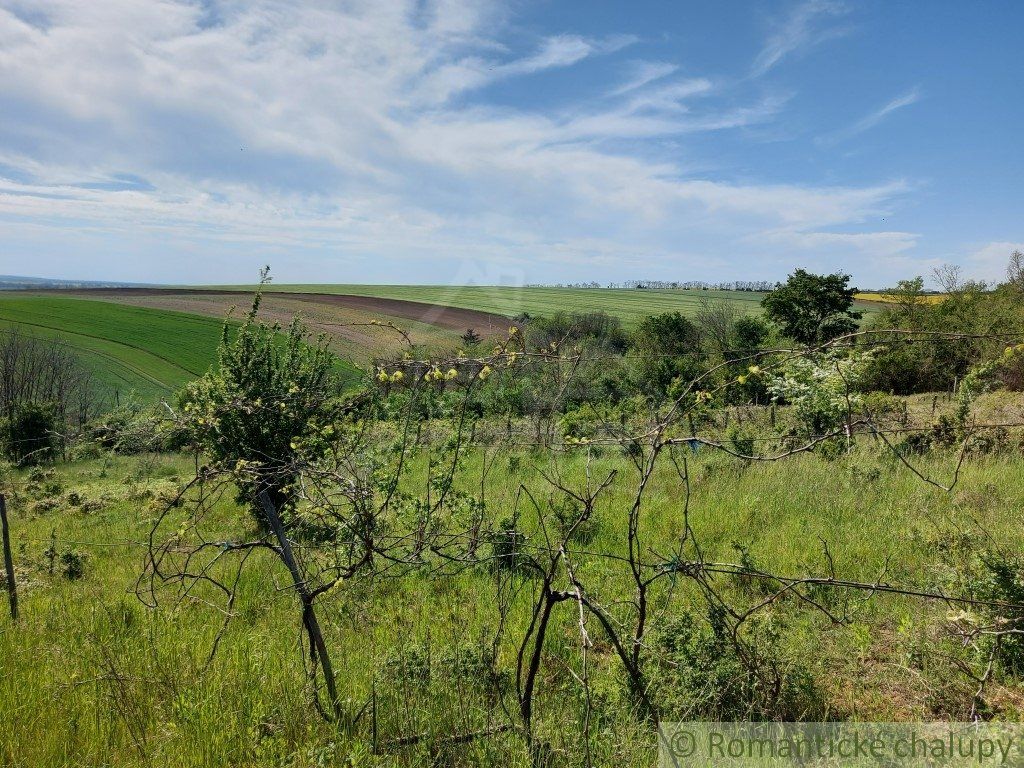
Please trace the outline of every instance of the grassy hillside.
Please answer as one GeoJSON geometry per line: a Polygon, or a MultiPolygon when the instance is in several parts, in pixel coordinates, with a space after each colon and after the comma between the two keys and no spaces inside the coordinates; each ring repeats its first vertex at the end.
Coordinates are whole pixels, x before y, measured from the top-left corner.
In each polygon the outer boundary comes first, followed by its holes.
{"type": "MultiPolygon", "coordinates": [[[[203,373],[215,362],[223,321],[219,319],[171,311],[129,306],[107,302],[49,296],[5,296],[0,296],[0,328],[9,328],[16,325],[28,332],[45,337],[58,337],[73,348],[92,371],[100,387],[108,392],[118,391],[123,394],[133,391],[145,400],[167,395],[203,373]]],[[[346,364],[345,371],[354,372],[346,364]]]]}
{"type": "MultiPolygon", "coordinates": [[[[378,357],[393,357],[405,350],[405,339],[390,326],[401,328],[412,343],[428,348],[454,349],[461,344],[460,336],[468,328],[474,328],[485,337],[494,332],[504,336],[509,324],[506,318],[458,308],[439,308],[421,304],[358,296],[277,293],[265,294],[261,306],[261,318],[287,325],[297,316],[315,334],[324,334],[338,357],[366,366],[378,357]]],[[[233,311],[235,316],[249,299],[250,293],[203,290],[151,290],[142,291],[118,290],[72,294],[85,298],[138,307],[199,315],[221,319],[233,311]]]]}
{"type": "MultiPolygon", "coordinates": [[[[703,300],[724,300],[736,303],[745,313],[760,314],[760,302],[764,294],[744,291],[548,288],[544,287],[469,286],[364,285],[348,284],[279,284],[270,286],[269,290],[276,291],[346,294],[423,302],[496,313],[510,317],[526,312],[532,315],[549,315],[560,310],[587,312],[601,310],[619,317],[628,326],[649,315],[675,311],[688,315],[695,314],[703,300]]],[[[857,308],[868,312],[877,311],[877,305],[858,301],[857,308]]]]}
{"type": "MultiPolygon", "coordinates": [[[[21,626],[0,632],[0,763],[22,765],[294,766],[435,764],[529,766],[529,759],[515,734],[499,733],[458,746],[444,764],[431,755],[433,736],[475,732],[503,719],[478,668],[464,661],[491,647],[498,618],[494,574],[481,567],[444,578],[416,577],[350,585],[329,595],[324,614],[327,639],[343,661],[339,681],[357,707],[375,698],[374,718],[364,717],[351,734],[322,722],[311,707],[297,639],[295,597],[281,588],[282,566],[258,552],[245,569],[233,617],[214,657],[209,657],[225,617],[204,600],[165,595],[157,611],[146,610],[133,594],[152,514],[193,469],[185,457],[103,458],[62,467],[33,482],[28,475],[12,479],[13,542],[23,583],[21,626]],[[422,733],[432,737],[408,747],[393,746],[400,738],[422,733]],[[427,663],[437,674],[415,676],[427,663]],[[73,490],[83,508],[67,504],[73,490]],[[375,742],[386,756],[369,756],[375,742]]],[[[986,540],[1014,541],[1022,535],[1020,516],[1005,513],[1024,504],[1019,455],[968,461],[957,494],[946,495],[871,450],[832,463],[809,455],[784,463],[750,466],[722,457],[693,457],[690,469],[699,480],[692,499],[691,518],[711,557],[732,561],[740,548],[757,567],[787,573],[825,569],[822,541],[830,543],[836,571],[844,577],[932,586],[945,584],[986,540]]],[[[966,654],[944,635],[950,606],[882,595],[850,606],[855,622],[839,624],[791,599],[770,611],[780,659],[802,674],[806,692],[826,700],[832,716],[885,721],[957,717],[977,686],[950,664],[945,653],[966,654]]],[[[595,741],[595,765],[653,765],[653,726],[635,725],[616,661],[594,622],[589,629],[598,643],[590,657],[600,735],[595,741]]],[[[539,719],[544,732],[576,734],[573,672],[580,656],[577,615],[572,609],[554,612],[539,719]]],[[[587,537],[586,550],[620,552],[623,511],[631,502],[627,459],[607,453],[590,467],[595,476],[621,470],[587,537]]],[[[519,462],[512,454],[495,463],[488,477],[488,511],[508,515],[522,482],[541,498],[552,459],[519,462]]],[[[679,530],[679,480],[670,471],[655,477],[647,510],[656,550],[670,550],[679,530]]],[[[231,536],[247,515],[233,506],[228,493],[212,512],[211,534],[231,536]]],[[[631,583],[590,571],[580,555],[579,568],[606,598],[632,599],[631,583]]],[[[757,585],[722,577],[715,584],[733,600],[758,601],[757,585]]],[[[1021,695],[1012,683],[994,686],[992,695],[1014,720],[1021,695]]],[[[926,458],[922,471],[945,478],[954,470],[955,454],[926,458]]],[[[564,479],[580,484],[587,465],[578,453],[559,463],[564,479]]],[[[499,649],[498,670],[508,686],[516,649],[508,638],[499,649]]],[[[530,615],[523,606],[508,617],[514,633],[524,627],[530,615]]],[[[679,598],[675,611],[699,610],[699,598],[679,598]]],[[[470,478],[479,472],[481,456],[469,455],[470,478]]],[[[843,595],[825,595],[844,611],[843,595]]],[[[427,457],[418,455],[416,477],[427,457]]]]}
{"type": "Polygon", "coordinates": [[[526,311],[533,315],[549,315],[559,310],[592,311],[602,310],[621,318],[629,326],[647,315],[676,311],[689,315],[699,309],[701,299],[725,299],[740,304],[745,311],[759,313],[761,293],[729,291],[600,289],[484,286],[441,286],[318,284],[291,285],[282,284],[269,287],[274,291],[334,293],[395,299],[444,305],[495,313],[511,317],[526,311]]]}

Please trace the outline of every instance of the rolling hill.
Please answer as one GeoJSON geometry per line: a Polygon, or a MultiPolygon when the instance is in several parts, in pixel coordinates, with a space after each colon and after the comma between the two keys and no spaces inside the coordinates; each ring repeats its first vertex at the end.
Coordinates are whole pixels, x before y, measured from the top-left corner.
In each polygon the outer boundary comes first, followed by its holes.
{"type": "MultiPolygon", "coordinates": [[[[216,360],[216,350],[224,322],[217,318],[166,310],[130,306],[109,302],[48,295],[19,294],[0,296],[0,333],[15,326],[39,336],[59,339],[73,349],[93,373],[98,386],[107,393],[135,393],[144,400],[168,396],[187,382],[203,374],[216,360]]],[[[338,363],[341,370],[352,377],[357,372],[349,363],[338,363]]]]}
{"type": "MultiPolygon", "coordinates": [[[[496,314],[511,318],[524,312],[534,315],[549,315],[560,310],[583,312],[603,311],[620,318],[628,328],[649,315],[677,311],[689,316],[697,312],[704,300],[722,300],[734,303],[745,313],[760,314],[763,293],[747,291],[696,290],[680,289],[665,290],[590,288],[486,286],[367,285],[345,284],[270,284],[266,290],[270,292],[331,294],[406,301],[454,307],[496,314]]],[[[868,313],[877,311],[879,305],[858,300],[857,308],[868,313]]],[[[211,290],[252,290],[252,286],[217,286],[211,290]]]]}

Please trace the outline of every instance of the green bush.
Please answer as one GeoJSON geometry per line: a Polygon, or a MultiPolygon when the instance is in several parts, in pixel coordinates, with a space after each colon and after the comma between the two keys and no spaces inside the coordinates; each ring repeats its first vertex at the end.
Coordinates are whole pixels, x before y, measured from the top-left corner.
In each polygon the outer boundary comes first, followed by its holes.
{"type": "Polygon", "coordinates": [[[297,319],[283,337],[279,324],[267,325],[257,319],[262,295],[257,292],[250,311],[233,339],[226,323],[219,349],[219,365],[183,391],[178,401],[189,418],[186,423],[192,442],[207,451],[213,464],[234,473],[241,503],[250,504],[254,518],[265,528],[265,515],[255,499],[264,490],[288,523],[297,475],[296,463],[304,456],[309,457],[326,448],[323,435],[334,428],[339,387],[333,376],[334,358],[323,339],[310,345],[305,328],[297,319]]]}
{"type": "Polygon", "coordinates": [[[770,380],[767,388],[777,403],[790,405],[808,434],[816,435],[836,430],[851,416],[855,416],[863,403],[860,384],[872,356],[871,352],[834,350],[823,353],[809,355],[788,360],[777,375],[770,380]]]}
{"type": "Polygon", "coordinates": [[[979,556],[984,569],[981,577],[974,587],[974,593],[981,600],[1008,604],[1008,607],[991,607],[987,609],[992,625],[1006,632],[998,641],[998,649],[996,658],[1006,672],[1017,677],[1024,675],[1024,641],[1020,633],[1024,633],[1024,609],[1009,606],[1024,606],[1024,563],[1019,558],[1006,556],[989,551],[979,556]]]}
{"type": "Polygon", "coordinates": [[[21,466],[40,463],[52,459],[58,449],[61,426],[57,411],[53,404],[30,402],[19,407],[7,418],[4,427],[4,447],[7,457],[21,466]]]}
{"type": "MultiPolygon", "coordinates": [[[[952,562],[954,583],[950,587],[969,598],[986,604],[967,606],[949,616],[951,622],[957,628],[958,644],[971,649],[978,669],[984,669],[990,657],[995,661],[997,674],[1017,679],[1024,678],[1024,610],[1016,606],[1024,605],[1024,561],[1020,557],[993,551],[983,551],[976,554],[967,554],[966,564],[952,562]]],[[[963,553],[950,553],[951,557],[963,557],[963,553]]]]}
{"type": "Polygon", "coordinates": [[[499,524],[497,529],[490,535],[491,557],[491,564],[496,571],[527,572],[527,557],[523,552],[523,548],[526,542],[526,537],[518,528],[516,520],[511,518],[505,518],[499,524]]]}
{"type": "Polygon", "coordinates": [[[78,580],[84,576],[86,564],[87,556],[73,549],[68,549],[60,555],[61,572],[64,577],[69,580],[78,580]]]}
{"type": "Polygon", "coordinates": [[[755,438],[746,431],[734,425],[728,429],[727,437],[733,451],[744,456],[752,456],[756,453],[755,438]]]}
{"type": "Polygon", "coordinates": [[[164,449],[166,435],[161,432],[161,420],[157,415],[133,398],[129,398],[125,402],[89,424],[86,433],[89,438],[104,449],[118,454],[129,455],[150,452],[158,452],[164,449]]]}
{"type": "Polygon", "coordinates": [[[557,346],[588,341],[601,348],[619,352],[624,351],[628,343],[628,337],[623,329],[619,318],[602,311],[583,313],[560,311],[549,317],[535,317],[526,322],[526,335],[529,348],[548,348],[553,344],[557,346]]]}
{"type": "Polygon", "coordinates": [[[825,707],[821,696],[807,670],[783,657],[778,634],[770,621],[751,621],[749,630],[741,635],[744,650],[742,655],[733,641],[730,630],[721,612],[712,609],[706,617],[685,613],[667,624],[657,633],[655,657],[661,662],[654,689],[664,716],[680,719],[751,720],[776,720],[795,721],[822,718],[825,707]]]}
{"type": "Polygon", "coordinates": [[[628,357],[631,375],[635,387],[643,394],[651,397],[660,398],[669,393],[674,381],[688,382],[703,372],[704,366],[700,359],[700,332],[696,325],[677,311],[644,318],[633,332],[628,357]]]}
{"type": "Polygon", "coordinates": [[[908,420],[907,401],[884,391],[874,391],[863,395],[862,404],[865,412],[870,414],[877,421],[883,419],[895,420],[905,424],[908,420]]]}

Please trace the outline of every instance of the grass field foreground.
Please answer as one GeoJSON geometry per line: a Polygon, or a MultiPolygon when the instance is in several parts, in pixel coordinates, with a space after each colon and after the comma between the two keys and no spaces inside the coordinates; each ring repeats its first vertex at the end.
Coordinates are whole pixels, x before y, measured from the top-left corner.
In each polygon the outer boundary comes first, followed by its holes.
{"type": "MultiPolygon", "coordinates": [[[[437,756],[434,739],[486,728],[496,705],[474,660],[490,648],[496,628],[494,574],[473,568],[454,576],[355,581],[329,596],[322,610],[345,696],[357,706],[376,701],[375,715],[348,735],[315,715],[304,680],[293,595],[277,586],[285,576],[274,558],[257,553],[246,568],[233,616],[214,656],[210,655],[225,616],[214,607],[215,592],[202,589],[183,601],[165,595],[158,609],[144,608],[134,593],[151,518],[193,469],[189,458],[169,455],[93,459],[12,479],[13,544],[23,587],[21,624],[0,630],[0,762],[13,765],[309,766],[418,765],[437,756]],[[427,736],[408,747],[387,746],[412,733],[427,736]],[[370,754],[375,733],[380,756],[370,754]]],[[[1024,487],[1014,481],[1024,469],[1021,456],[971,459],[964,467],[960,488],[951,496],[923,483],[892,459],[868,449],[832,462],[810,455],[779,464],[751,465],[719,455],[695,458],[691,520],[713,559],[743,561],[782,574],[826,567],[821,542],[829,542],[835,570],[845,578],[888,580],[928,588],[944,587],[968,553],[988,540],[1019,540],[1024,502],[1024,487]]],[[[780,656],[801,673],[832,716],[887,720],[928,719],[947,714],[972,690],[972,682],[941,662],[948,607],[906,598],[880,596],[856,608],[852,623],[838,625],[790,600],[767,613],[780,656]],[[904,675],[908,658],[916,658],[914,675],[904,675]]],[[[630,706],[617,659],[599,642],[588,657],[596,694],[594,764],[636,766],[653,764],[653,731],[620,714],[630,706]]],[[[545,653],[547,671],[538,701],[538,730],[560,750],[558,737],[578,729],[572,674],[580,664],[577,616],[568,610],[557,612],[545,653]]],[[[630,585],[582,551],[621,552],[623,511],[631,501],[628,460],[609,450],[589,467],[597,476],[617,468],[624,478],[610,489],[577,557],[578,572],[606,601],[630,599],[630,585]]],[[[554,459],[513,452],[494,465],[487,482],[488,508],[493,515],[509,514],[520,482],[541,496],[554,459]]],[[[681,530],[679,482],[671,471],[656,476],[644,519],[654,548],[669,548],[681,530]]],[[[498,733],[441,753],[466,765],[530,765],[515,735],[498,733]]],[[[246,515],[225,497],[214,511],[211,530],[232,536],[246,515]]],[[[717,586],[738,601],[756,599],[757,585],[725,576],[717,586]]],[[[943,453],[923,460],[921,469],[939,478],[952,472],[957,457],[943,453]]],[[[558,459],[560,475],[573,483],[583,483],[583,453],[558,459]]],[[[1010,711],[1020,711],[1022,691],[999,688],[998,697],[1010,711]]],[[[499,647],[498,672],[507,676],[516,648],[506,643],[499,647]]],[[[515,610],[508,619],[514,636],[529,620],[528,610],[515,610]]],[[[476,451],[467,460],[466,479],[479,472],[481,457],[476,451]]],[[[429,457],[425,447],[410,474],[418,474],[429,457]]],[[[523,517],[524,531],[537,526],[523,517]]]]}

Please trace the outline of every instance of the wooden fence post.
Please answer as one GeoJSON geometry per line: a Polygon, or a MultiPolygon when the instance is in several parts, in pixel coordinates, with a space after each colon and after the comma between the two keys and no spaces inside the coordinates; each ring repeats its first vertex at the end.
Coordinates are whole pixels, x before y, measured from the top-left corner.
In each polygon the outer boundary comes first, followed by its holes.
{"type": "Polygon", "coordinates": [[[14,568],[10,544],[9,530],[5,499],[4,495],[0,493],[0,529],[2,529],[2,541],[4,561],[11,616],[14,621],[18,619],[17,592],[14,568]]]}

